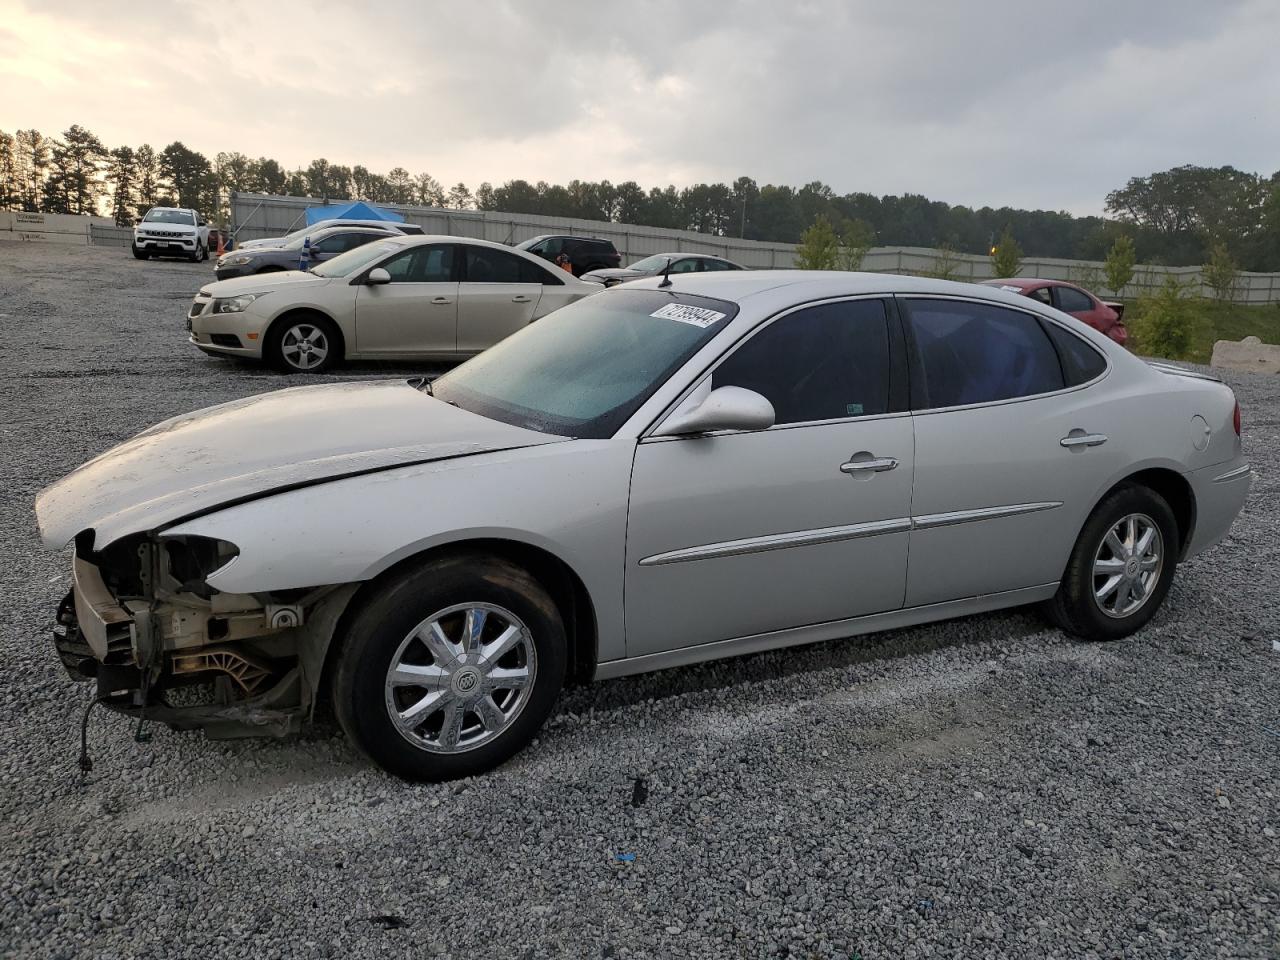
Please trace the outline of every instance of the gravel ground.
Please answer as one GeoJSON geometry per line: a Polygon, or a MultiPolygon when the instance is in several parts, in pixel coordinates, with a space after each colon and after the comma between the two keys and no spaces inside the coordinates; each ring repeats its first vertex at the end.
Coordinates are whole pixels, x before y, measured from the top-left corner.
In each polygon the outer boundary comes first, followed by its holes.
{"type": "MultiPolygon", "coordinates": [[[[84,783],[76,767],[78,719],[90,691],[66,679],[48,640],[53,609],[66,587],[66,556],[40,550],[30,505],[38,489],[102,449],[171,414],[286,385],[283,377],[206,358],[185,344],[181,316],[209,265],[133,261],[125,249],[0,244],[0,394],[5,498],[0,503],[0,668],[0,955],[8,957],[428,957],[577,958],[842,957],[1280,957],[1280,664],[1277,589],[1280,578],[1280,377],[1228,376],[1243,404],[1246,444],[1257,473],[1245,512],[1228,541],[1182,568],[1163,612],[1136,639],[1103,646],[1069,641],[1028,612],[1005,613],[594,685],[567,693],[540,741],[495,774],[446,786],[413,786],[390,779],[360,760],[330,723],[292,741],[215,743],[159,727],[150,743],[134,744],[128,720],[98,712],[89,729],[95,767],[84,783]]],[[[355,371],[380,377],[415,372],[386,366],[355,371]]]]}

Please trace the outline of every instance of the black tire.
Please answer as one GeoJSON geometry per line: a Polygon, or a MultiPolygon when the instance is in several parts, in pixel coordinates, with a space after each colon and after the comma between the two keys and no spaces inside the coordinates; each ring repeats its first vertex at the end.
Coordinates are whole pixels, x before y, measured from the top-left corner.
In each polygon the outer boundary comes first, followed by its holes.
{"type": "Polygon", "coordinates": [[[288,374],[299,373],[316,374],[326,372],[342,361],[343,352],[342,337],[335,323],[321,314],[300,312],[277,320],[268,331],[264,346],[264,357],[269,364],[280,372],[288,374]],[[318,349],[308,352],[312,356],[319,354],[319,348],[323,349],[323,357],[312,365],[302,366],[292,360],[291,344],[297,339],[294,333],[300,327],[310,327],[319,332],[322,343],[314,337],[303,338],[315,342],[318,349]]]}
{"type": "Polygon", "coordinates": [[[131,246],[132,251],[134,258],[141,260],[148,260],[150,257],[150,253],[135,246],[131,246]]]}
{"type": "MultiPolygon", "coordinates": [[[[477,553],[468,554],[415,566],[390,578],[356,613],[346,632],[331,676],[334,711],[346,735],[367,756],[390,773],[408,780],[436,782],[481,774],[500,765],[528,744],[545,721],[563,685],[567,658],[564,624],[549,594],[528,572],[502,559],[477,553]],[[535,653],[532,684],[522,705],[491,738],[457,752],[432,752],[392,719],[386,683],[394,657],[415,630],[439,612],[467,603],[490,605],[512,613],[521,621],[535,653]]],[[[421,692],[409,690],[410,703],[421,692]]],[[[473,731],[480,715],[465,713],[473,718],[473,731]]]]}
{"type": "Polygon", "coordinates": [[[188,258],[192,262],[200,262],[202,259],[202,248],[198,240],[196,246],[188,258]]]}
{"type": "Polygon", "coordinates": [[[1140,485],[1123,485],[1110,492],[1090,514],[1073,549],[1062,581],[1056,594],[1043,606],[1050,620],[1068,634],[1094,641],[1116,640],[1130,635],[1145,626],[1159,609],[1172,583],[1181,547],[1177,521],[1167,502],[1155,491],[1140,485]],[[1146,592],[1146,598],[1136,610],[1125,616],[1105,614],[1095,594],[1095,563],[1107,534],[1129,516],[1137,516],[1152,522],[1159,533],[1160,566],[1154,583],[1146,592]]]}
{"type": "Polygon", "coordinates": [[[201,251],[201,262],[206,262],[209,258],[209,252],[207,243],[200,247],[201,251]]]}

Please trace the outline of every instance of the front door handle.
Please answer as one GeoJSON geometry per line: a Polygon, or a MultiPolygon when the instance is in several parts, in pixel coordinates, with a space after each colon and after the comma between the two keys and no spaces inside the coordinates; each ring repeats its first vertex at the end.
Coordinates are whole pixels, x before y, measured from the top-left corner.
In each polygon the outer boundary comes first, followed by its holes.
{"type": "Polygon", "coordinates": [[[1089,434],[1082,431],[1072,431],[1068,436],[1061,439],[1060,443],[1063,448],[1092,447],[1106,443],[1109,437],[1099,434],[1089,434]]]}
{"type": "Polygon", "coordinates": [[[850,475],[885,472],[896,468],[900,462],[895,458],[885,457],[860,460],[853,459],[841,464],[839,468],[841,472],[850,475]]]}
{"type": "Polygon", "coordinates": [[[434,297],[431,301],[432,304],[449,304],[453,302],[451,298],[440,296],[434,297]]]}
{"type": "Polygon", "coordinates": [[[527,295],[517,295],[512,297],[512,303],[526,303],[531,301],[531,297],[527,295]]]}

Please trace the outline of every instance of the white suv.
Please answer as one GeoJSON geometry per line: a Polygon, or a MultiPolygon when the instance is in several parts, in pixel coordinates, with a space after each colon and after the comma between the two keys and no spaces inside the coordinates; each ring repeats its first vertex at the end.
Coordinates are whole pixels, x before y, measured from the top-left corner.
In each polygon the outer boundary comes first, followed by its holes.
{"type": "Polygon", "coordinates": [[[139,259],[147,259],[152,256],[185,256],[193,261],[208,259],[208,223],[192,208],[152,207],[134,227],[132,247],[133,255],[139,259]]]}

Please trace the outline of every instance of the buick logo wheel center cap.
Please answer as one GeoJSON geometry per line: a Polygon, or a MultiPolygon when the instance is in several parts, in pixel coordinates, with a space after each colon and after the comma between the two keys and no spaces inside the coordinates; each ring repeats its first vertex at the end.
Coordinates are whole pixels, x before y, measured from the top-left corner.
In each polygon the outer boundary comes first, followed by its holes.
{"type": "Polygon", "coordinates": [[[482,679],[479,671],[473,667],[464,667],[454,674],[451,684],[455,693],[461,696],[468,696],[475,693],[479,689],[482,679]]]}
{"type": "Polygon", "coordinates": [[[1134,578],[1138,575],[1139,571],[1140,562],[1138,558],[1130,558],[1125,565],[1125,575],[1130,578],[1134,578]]]}

